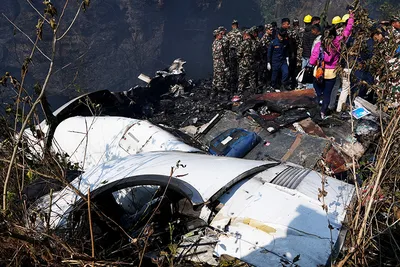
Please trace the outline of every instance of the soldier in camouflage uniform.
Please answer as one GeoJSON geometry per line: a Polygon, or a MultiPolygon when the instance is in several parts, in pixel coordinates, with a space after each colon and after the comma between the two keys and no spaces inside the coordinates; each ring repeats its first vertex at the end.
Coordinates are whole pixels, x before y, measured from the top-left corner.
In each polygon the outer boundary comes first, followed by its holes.
{"type": "Polygon", "coordinates": [[[253,41],[252,42],[251,36],[249,30],[245,30],[243,34],[243,40],[239,47],[238,51],[239,63],[239,81],[238,90],[239,94],[242,94],[245,87],[248,82],[251,89],[253,91],[248,93],[254,93],[256,89],[256,78],[254,66],[256,48],[253,41]]]}
{"type": "Polygon", "coordinates": [[[297,67],[300,68],[301,68],[302,62],[302,53],[303,45],[302,43],[305,30],[305,28],[304,27],[300,27],[298,18],[293,20],[293,24],[292,31],[294,32],[293,34],[296,39],[297,47],[297,67]]]}
{"type": "Polygon", "coordinates": [[[390,21],[391,25],[391,29],[389,31],[389,35],[393,38],[396,43],[400,44],[400,17],[398,16],[392,16],[391,20],[390,21]]]}
{"type": "Polygon", "coordinates": [[[226,70],[227,66],[226,64],[222,39],[223,37],[222,33],[218,30],[214,30],[214,35],[215,39],[212,45],[213,67],[213,72],[214,70],[213,76],[212,91],[210,95],[211,99],[217,91],[222,91],[226,89],[227,83],[226,70]]]}
{"type": "MultiPolygon", "coordinates": [[[[380,92],[385,99],[390,103],[390,106],[395,108],[400,106],[400,36],[400,32],[395,28],[396,23],[392,23],[396,20],[400,21],[399,18],[392,17],[391,23],[393,24],[388,36],[380,29],[375,30],[372,35],[374,41],[376,42],[374,46],[374,54],[371,60],[371,66],[377,68],[375,72],[380,74],[376,78],[380,87],[380,92]],[[380,83],[380,77],[384,77],[388,78],[389,87],[385,86],[386,82],[380,83]],[[393,57],[393,50],[395,50],[395,54],[393,57]]],[[[398,25],[400,30],[400,23],[398,25]]]]}
{"type": "Polygon", "coordinates": [[[230,78],[230,82],[231,88],[237,88],[238,74],[238,49],[242,41],[242,34],[238,27],[239,25],[237,20],[233,20],[232,25],[232,29],[227,35],[227,39],[228,37],[230,47],[229,56],[229,60],[230,78]]]}
{"type": "Polygon", "coordinates": [[[266,86],[269,79],[270,73],[267,69],[267,62],[268,48],[270,44],[273,39],[273,28],[272,24],[266,24],[265,27],[265,32],[263,36],[260,40],[261,52],[261,64],[260,62],[261,68],[261,84],[266,86]]]}
{"type": "Polygon", "coordinates": [[[229,78],[231,76],[230,74],[229,57],[229,53],[230,47],[229,40],[226,35],[226,28],[222,26],[219,26],[218,29],[222,34],[222,39],[221,39],[223,47],[224,60],[226,65],[225,72],[225,76],[227,80],[227,82],[226,89],[230,87],[230,83],[229,78]]]}
{"type": "Polygon", "coordinates": [[[256,78],[256,86],[258,87],[259,83],[260,85],[261,76],[261,72],[262,72],[261,68],[261,64],[262,58],[261,59],[262,53],[262,49],[260,39],[258,36],[258,27],[254,26],[249,29],[249,34],[250,32],[252,42],[255,49],[254,56],[254,67],[256,78]]]}

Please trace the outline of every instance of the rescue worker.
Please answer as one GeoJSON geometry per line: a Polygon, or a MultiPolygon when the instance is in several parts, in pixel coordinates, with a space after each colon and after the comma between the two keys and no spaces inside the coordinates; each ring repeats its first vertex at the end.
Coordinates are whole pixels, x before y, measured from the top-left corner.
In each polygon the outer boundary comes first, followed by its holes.
{"type": "MultiPolygon", "coordinates": [[[[379,82],[378,82],[377,86],[380,87],[381,95],[388,101],[393,103],[390,104],[394,107],[400,106],[400,72],[398,71],[400,68],[400,45],[398,46],[391,41],[395,33],[391,32],[390,31],[390,35],[387,35],[384,30],[379,28],[374,30],[371,36],[375,43],[374,48],[373,57],[372,61],[377,62],[375,68],[376,68],[375,72],[381,73],[379,76],[386,77],[389,81],[390,87],[380,86],[379,82]],[[394,52],[393,49],[397,49],[394,52]]],[[[377,76],[378,81],[381,79],[377,76]]]]}
{"type": "Polygon", "coordinates": [[[302,68],[303,68],[308,65],[309,59],[311,55],[311,50],[313,42],[316,36],[312,33],[311,29],[312,25],[311,23],[312,17],[311,15],[306,15],[303,20],[305,24],[305,28],[303,36],[302,45],[302,68]]]}
{"type": "Polygon", "coordinates": [[[227,80],[227,83],[226,88],[227,90],[230,86],[229,79],[230,75],[229,60],[229,53],[230,47],[229,40],[226,35],[226,28],[222,26],[219,26],[218,29],[221,32],[222,36],[222,40],[221,38],[223,48],[224,60],[224,61],[226,65],[225,72],[225,76],[227,80]]]}
{"type": "Polygon", "coordinates": [[[311,26],[311,31],[314,36],[315,36],[315,38],[312,45],[311,51],[313,51],[316,44],[321,41],[322,35],[322,30],[320,25],[316,24],[311,26]]]}
{"type": "Polygon", "coordinates": [[[311,24],[314,25],[320,25],[320,19],[321,21],[320,17],[316,16],[314,16],[313,18],[312,16],[311,24]]]}
{"type": "Polygon", "coordinates": [[[393,37],[396,43],[400,43],[400,17],[398,16],[392,16],[391,21],[390,19],[391,29],[389,31],[391,37],[393,37]]]}
{"type": "Polygon", "coordinates": [[[314,46],[310,59],[310,64],[318,67],[320,64],[321,53],[323,52],[323,63],[324,72],[315,71],[314,76],[316,79],[314,81],[314,87],[317,93],[317,99],[322,101],[321,114],[321,118],[324,119],[327,112],[331,97],[331,93],[336,81],[336,69],[339,63],[341,48],[341,42],[347,40],[351,33],[354,23],[354,16],[350,9],[349,11],[351,15],[346,26],[341,35],[336,35],[336,29],[332,26],[324,31],[324,38],[314,46]]]}
{"type": "Polygon", "coordinates": [[[271,21],[271,24],[273,28],[272,38],[275,39],[277,34],[277,28],[278,30],[277,26],[277,22],[273,21],[272,23],[271,21]]]}
{"type": "Polygon", "coordinates": [[[287,36],[288,43],[289,63],[288,65],[289,69],[290,89],[294,90],[297,86],[296,74],[297,60],[297,54],[299,37],[296,31],[292,29],[290,29],[290,19],[288,18],[283,18],[282,21],[282,29],[286,30],[288,35],[287,36]]]}
{"type": "MultiPolygon", "coordinates": [[[[351,86],[350,75],[352,73],[352,69],[348,67],[348,63],[346,60],[342,60],[341,64],[343,68],[343,72],[340,77],[336,81],[336,83],[332,90],[330,102],[328,109],[333,111],[336,110],[336,112],[341,112],[347,100],[350,90],[351,86]],[[343,88],[342,89],[339,96],[337,106],[336,103],[337,96],[338,94],[339,88],[343,88]]],[[[349,14],[345,14],[342,18],[340,18],[340,23],[336,16],[332,20],[332,24],[336,26],[336,31],[337,35],[341,35],[345,27],[350,16],[349,14]]],[[[342,50],[346,49],[349,45],[348,38],[342,40],[341,47],[342,45],[342,50]]]]}
{"type": "MultiPolygon", "coordinates": [[[[302,52],[301,57],[302,55],[302,60],[301,67],[304,68],[309,64],[309,61],[311,54],[312,45],[316,37],[313,33],[311,29],[312,27],[311,20],[312,22],[312,16],[310,15],[306,15],[303,20],[305,24],[304,35],[303,33],[302,44],[302,52]]],[[[301,85],[299,83],[299,87],[301,87],[312,88],[312,84],[307,84],[301,85]]]]}
{"type": "Polygon", "coordinates": [[[225,60],[223,44],[222,40],[223,36],[222,32],[218,30],[214,30],[213,34],[214,34],[215,39],[212,45],[213,67],[213,75],[212,90],[210,94],[210,98],[214,97],[216,93],[226,90],[227,83],[226,70],[227,66],[225,60]]]}
{"type": "Polygon", "coordinates": [[[255,51],[254,52],[254,67],[256,78],[256,86],[258,87],[260,83],[260,79],[262,70],[261,69],[262,53],[262,49],[260,41],[260,39],[258,36],[258,27],[254,26],[252,27],[251,27],[249,31],[251,35],[251,40],[252,40],[255,51]]]}
{"type": "Polygon", "coordinates": [[[239,24],[237,20],[233,20],[232,23],[232,27],[231,31],[227,34],[227,37],[229,41],[229,49],[230,47],[229,56],[229,64],[230,74],[229,81],[232,89],[233,88],[237,88],[238,76],[238,49],[242,41],[242,34],[240,30],[239,29],[239,24]]]}
{"type": "Polygon", "coordinates": [[[260,41],[261,51],[261,65],[262,69],[261,80],[262,85],[267,85],[267,83],[270,77],[270,73],[267,69],[267,63],[268,49],[273,39],[272,37],[273,33],[273,26],[270,24],[266,24],[265,27],[265,33],[261,39],[260,41]]]}
{"type": "Polygon", "coordinates": [[[256,50],[250,34],[249,30],[245,30],[243,33],[243,40],[240,45],[238,50],[239,66],[239,70],[238,93],[243,95],[243,91],[248,82],[251,91],[246,93],[254,93],[256,89],[256,80],[255,82],[256,77],[255,73],[254,64],[255,54],[256,50]]]}
{"type": "Polygon", "coordinates": [[[221,39],[223,46],[224,52],[224,56],[226,60],[227,62],[229,58],[229,46],[230,48],[229,40],[226,35],[226,28],[222,26],[219,26],[218,29],[222,35],[222,39],[221,39]]]}
{"type": "Polygon", "coordinates": [[[342,30],[343,30],[342,18],[339,16],[335,16],[332,20],[332,25],[336,28],[337,34],[338,35],[340,35],[342,30]]]}
{"type": "MultiPolygon", "coordinates": [[[[331,96],[329,101],[329,105],[327,111],[329,113],[333,112],[334,110],[339,109],[339,104],[341,108],[343,106],[340,103],[341,96],[339,99],[338,106],[336,106],[336,101],[339,90],[339,88],[344,88],[345,86],[346,90],[342,90],[341,95],[342,96],[344,96],[344,100],[345,102],[348,95],[349,90],[347,90],[350,85],[350,80],[346,79],[350,73],[352,71],[345,66],[343,65],[346,65],[345,60],[343,60],[339,63],[342,65],[343,69],[343,74],[338,74],[334,85],[331,91],[331,96]]],[[[342,22],[342,18],[339,16],[334,16],[331,22],[332,26],[336,31],[336,35],[339,36],[342,34],[344,27],[343,28],[344,23],[342,22]]],[[[348,40],[346,39],[344,40],[343,40],[341,44],[340,43],[342,49],[346,47],[345,46],[344,43],[348,40]]],[[[341,111],[336,111],[339,112],[341,111]]]]}
{"type": "Polygon", "coordinates": [[[271,43],[268,49],[267,66],[267,70],[272,70],[271,87],[276,90],[278,87],[277,81],[279,72],[281,72],[282,76],[282,86],[287,89],[289,77],[289,73],[288,69],[289,63],[289,56],[288,47],[287,32],[285,29],[281,28],[278,32],[277,36],[271,43]]]}
{"type": "Polygon", "coordinates": [[[300,27],[300,23],[298,19],[294,19],[293,21],[293,25],[292,29],[295,33],[297,45],[297,57],[296,61],[297,63],[297,67],[301,67],[302,63],[302,57],[301,59],[302,51],[302,42],[305,29],[302,27],[300,27]]]}

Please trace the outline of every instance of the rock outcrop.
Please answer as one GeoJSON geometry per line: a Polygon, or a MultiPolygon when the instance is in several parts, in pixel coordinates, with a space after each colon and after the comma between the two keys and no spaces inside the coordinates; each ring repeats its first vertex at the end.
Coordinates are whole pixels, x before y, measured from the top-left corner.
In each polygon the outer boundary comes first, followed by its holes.
{"type": "MultiPolygon", "coordinates": [[[[82,91],[90,91],[103,89],[118,90],[126,90],[138,83],[137,77],[141,72],[152,76],[156,70],[164,68],[175,58],[183,58],[189,63],[185,66],[189,76],[195,78],[207,77],[212,71],[211,52],[212,30],[220,25],[229,28],[232,18],[239,19],[243,26],[259,25],[263,23],[261,15],[255,2],[250,1],[245,4],[240,0],[233,0],[221,3],[217,0],[198,0],[194,1],[172,0],[165,1],[157,0],[97,0],[92,2],[86,13],[82,10],[70,31],[57,44],[55,67],[48,93],[72,97],[82,91]]],[[[25,58],[29,55],[32,45],[25,36],[18,31],[2,16],[0,20],[0,68],[1,74],[8,71],[18,74],[25,58]]],[[[34,40],[36,31],[35,26],[39,17],[26,0],[4,0],[0,8],[0,12],[4,14],[34,40]]],[[[28,85],[41,80],[47,72],[49,60],[36,51],[29,73],[28,85]]],[[[76,1],[71,1],[61,22],[61,34],[69,26],[78,8],[76,1]]],[[[44,28],[43,39],[38,45],[47,56],[51,56],[50,44],[51,38],[50,28],[47,24],[44,28]]],[[[31,1],[38,10],[43,10],[44,6],[41,1],[31,1]]],[[[63,4],[58,1],[54,3],[60,14],[63,4]]]]}

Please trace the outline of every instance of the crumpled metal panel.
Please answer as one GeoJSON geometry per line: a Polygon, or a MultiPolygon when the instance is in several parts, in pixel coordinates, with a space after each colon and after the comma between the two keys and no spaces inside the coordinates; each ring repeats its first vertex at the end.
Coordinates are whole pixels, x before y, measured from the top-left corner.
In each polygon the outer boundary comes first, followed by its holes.
{"type": "Polygon", "coordinates": [[[211,222],[211,226],[223,232],[219,238],[219,242],[214,249],[217,256],[225,254],[238,258],[255,266],[282,266],[282,262],[300,266],[324,266],[331,253],[331,242],[335,243],[338,239],[346,213],[346,209],[354,193],[354,186],[327,176],[325,187],[327,194],[324,200],[328,208],[328,213],[321,208],[322,202],[318,200],[318,189],[321,185],[321,175],[314,171],[310,171],[295,190],[281,187],[271,183],[265,183],[256,177],[241,182],[234,186],[225,194],[218,199],[223,207],[211,222]],[[297,255],[301,255],[299,261],[294,264],[293,260],[297,255]],[[327,225],[331,225],[331,230],[327,225]]]}
{"type": "MultiPolygon", "coordinates": [[[[89,189],[95,194],[96,190],[100,190],[109,184],[116,183],[122,186],[124,181],[132,179],[143,180],[147,177],[152,176],[156,176],[160,178],[160,183],[151,183],[155,185],[168,182],[168,178],[172,167],[178,165],[182,165],[173,172],[173,178],[180,181],[192,190],[196,190],[196,194],[186,193],[193,205],[199,205],[218,197],[229,187],[247,176],[252,175],[276,164],[276,162],[256,161],[247,160],[225,157],[219,157],[195,153],[175,152],[163,151],[165,152],[150,152],[128,156],[99,165],[87,171],[70,183],[85,196],[89,189]]],[[[50,221],[52,227],[65,223],[69,209],[81,198],[68,186],[53,197],[50,221]]],[[[39,201],[42,210],[48,208],[48,201],[39,201]]],[[[146,184],[145,181],[140,184],[146,184]]]]}

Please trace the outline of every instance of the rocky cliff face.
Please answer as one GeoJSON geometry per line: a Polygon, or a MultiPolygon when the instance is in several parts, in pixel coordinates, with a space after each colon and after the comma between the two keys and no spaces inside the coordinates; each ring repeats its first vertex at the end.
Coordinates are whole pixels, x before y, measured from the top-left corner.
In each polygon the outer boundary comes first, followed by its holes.
{"type": "MultiPolygon", "coordinates": [[[[152,76],[155,71],[168,65],[176,58],[184,58],[187,62],[186,69],[190,77],[199,78],[208,76],[212,71],[211,52],[212,30],[221,24],[228,28],[233,18],[240,20],[243,26],[260,25],[263,21],[257,4],[252,1],[232,0],[221,3],[217,0],[208,1],[200,0],[92,0],[89,10],[81,13],[69,33],[58,42],[54,74],[51,81],[50,94],[73,96],[82,91],[91,91],[101,89],[126,90],[138,83],[137,76],[142,73],[152,76]]],[[[6,70],[18,74],[23,61],[28,55],[32,46],[25,36],[18,31],[2,16],[0,20],[0,71],[2,75],[6,70]]],[[[39,17],[25,0],[3,0],[0,9],[0,13],[3,13],[34,40],[35,36],[35,26],[39,17]]],[[[36,51],[33,61],[29,74],[30,84],[42,80],[47,70],[49,61],[36,51]]],[[[78,8],[76,1],[71,2],[61,23],[63,31],[69,26],[78,8]]],[[[38,46],[50,57],[50,30],[46,25],[44,32],[43,39],[38,46]]],[[[41,1],[31,1],[38,10],[43,10],[44,6],[41,1]]],[[[63,5],[58,0],[55,4],[60,14],[63,5]]]]}

